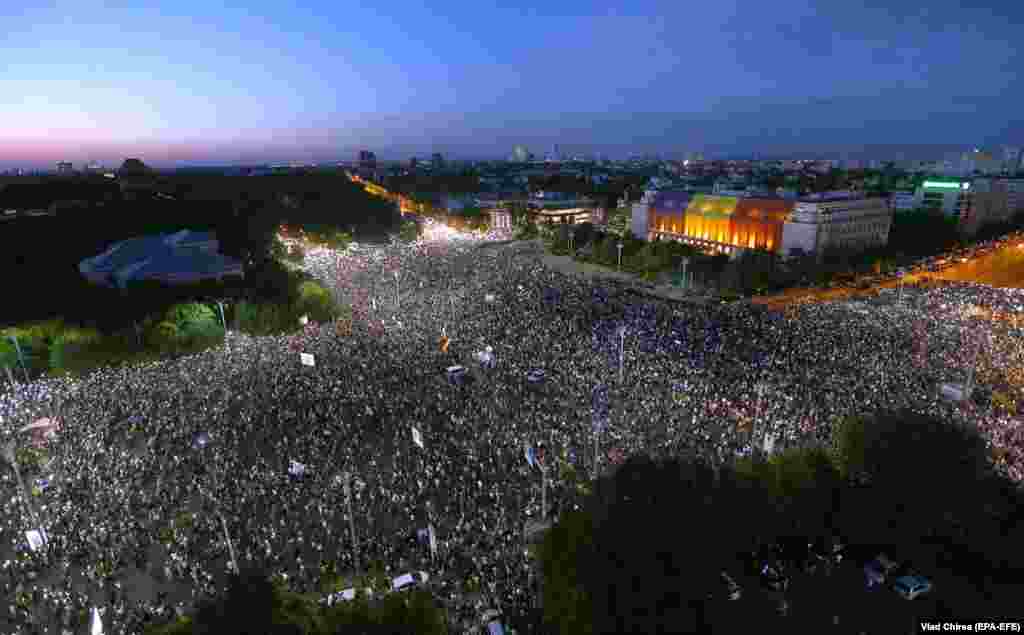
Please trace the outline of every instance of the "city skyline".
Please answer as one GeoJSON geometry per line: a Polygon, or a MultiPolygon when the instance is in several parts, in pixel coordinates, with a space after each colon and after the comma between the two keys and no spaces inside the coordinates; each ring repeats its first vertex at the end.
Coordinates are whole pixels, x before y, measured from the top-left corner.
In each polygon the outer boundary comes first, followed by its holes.
{"type": "Polygon", "coordinates": [[[1024,145],[1024,117],[1018,113],[1024,89],[1016,74],[1024,59],[1017,44],[1024,8],[1001,2],[967,9],[948,1],[907,3],[896,11],[875,3],[854,7],[783,0],[770,6],[736,1],[696,8],[657,2],[632,3],[627,13],[594,3],[571,2],[504,9],[454,3],[443,13],[419,7],[343,7],[311,2],[300,8],[258,3],[244,10],[186,2],[150,9],[74,6],[59,2],[42,9],[2,9],[0,13],[11,34],[0,47],[6,61],[5,92],[16,97],[0,105],[0,167],[50,168],[58,161],[115,163],[135,155],[153,166],[345,161],[366,147],[385,160],[442,153],[451,160],[507,158],[515,145],[524,145],[541,158],[556,143],[563,154],[674,155],[696,150],[711,156],[864,156],[880,145],[925,159],[913,149],[932,146],[946,152],[973,146],[1024,145]]]}

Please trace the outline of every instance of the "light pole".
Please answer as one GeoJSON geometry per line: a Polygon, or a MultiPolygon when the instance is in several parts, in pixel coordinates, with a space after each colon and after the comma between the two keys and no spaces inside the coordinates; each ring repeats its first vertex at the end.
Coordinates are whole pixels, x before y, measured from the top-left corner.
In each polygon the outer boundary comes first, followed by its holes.
{"type": "Polygon", "coordinates": [[[620,384],[624,381],[624,341],[626,333],[626,328],[621,326],[620,331],[620,366],[619,370],[620,370],[619,376],[620,384]]]}
{"type": "Polygon", "coordinates": [[[394,273],[396,288],[395,295],[396,293],[396,301],[395,303],[396,309],[399,308],[400,301],[399,290],[399,274],[397,270],[394,273]]]}
{"type": "Polygon", "coordinates": [[[359,545],[354,524],[354,516],[352,511],[351,496],[351,487],[350,483],[351,475],[348,471],[342,473],[343,485],[343,489],[346,499],[346,503],[348,512],[351,537],[353,544],[353,549],[355,569],[357,574],[361,571],[360,562],[359,545]]]}
{"type": "Polygon", "coordinates": [[[226,521],[220,510],[221,505],[217,499],[210,493],[200,488],[200,491],[208,497],[214,506],[214,512],[220,521],[224,537],[225,542],[228,548],[232,566],[236,575],[241,573],[238,563],[233,543],[231,539],[226,521]]]}
{"type": "Polygon", "coordinates": [[[570,228],[568,235],[568,245],[571,258],[573,250],[574,234],[574,230],[570,228]]]}
{"type": "Polygon", "coordinates": [[[898,289],[898,305],[902,307],[902,300],[903,278],[905,274],[904,269],[897,269],[898,289]]]}
{"type": "Polygon", "coordinates": [[[3,449],[3,457],[15,472],[17,482],[21,491],[26,510],[36,526],[41,529],[42,527],[39,516],[36,512],[30,501],[29,493],[24,484],[17,461],[16,454],[17,442],[13,440],[5,445],[3,449]]]}
{"type": "Polygon", "coordinates": [[[689,289],[689,285],[687,282],[687,269],[689,262],[689,257],[684,257],[680,260],[682,260],[682,276],[683,288],[687,290],[689,289]]]}
{"type": "Polygon", "coordinates": [[[542,476],[541,491],[541,521],[546,523],[547,515],[546,495],[547,487],[547,467],[540,463],[540,468],[542,476]]]}
{"type": "Polygon", "coordinates": [[[621,272],[622,256],[622,250],[625,245],[621,242],[617,242],[618,258],[618,271],[621,272]]]}

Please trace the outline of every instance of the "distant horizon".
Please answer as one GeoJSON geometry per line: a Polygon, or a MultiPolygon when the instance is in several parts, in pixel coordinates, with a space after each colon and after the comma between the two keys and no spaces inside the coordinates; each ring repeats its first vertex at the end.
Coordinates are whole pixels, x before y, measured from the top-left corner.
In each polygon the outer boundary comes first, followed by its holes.
{"type": "MultiPolygon", "coordinates": [[[[992,152],[1000,159],[1002,147],[1022,147],[1009,142],[986,146],[955,144],[919,144],[903,146],[882,145],[861,148],[856,151],[847,150],[825,151],[797,150],[788,153],[744,152],[712,153],[700,150],[668,152],[637,151],[616,153],[586,150],[567,149],[559,152],[563,161],[571,161],[573,157],[582,156],[586,160],[605,159],[615,161],[654,157],[664,160],[683,160],[692,154],[703,154],[706,160],[753,160],[757,161],[792,160],[914,161],[941,160],[958,153],[968,152],[975,147],[992,152]]],[[[328,167],[333,165],[357,163],[359,150],[355,150],[334,158],[298,158],[273,160],[240,158],[180,160],[172,161],[147,160],[145,155],[128,155],[115,159],[100,159],[78,160],[57,157],[51,161],[0,161],[0,171],[21,170],[37,172],[54,171],[58,163],[70,162],[75,172],[84,171],[90,164],[116,170],[127,158],[137,158],[150,167],[160,170],[199,168],[241,168],[280,167],[292,165],[328,167]]],[[[429,162],[433,150],[401,154],[378,151],[368,147],[364,149],[374,152],[379,163],[406,164],[413,158],[429,162]]],[[[441,154],[446,161],[459,162],[509,161],[512,151],[512,147],[503,155],[466,154],[458,155],[441,154]]],[[[547,150],[526,148],[534,154],[534,162],[546,161],[547,150]]]]}

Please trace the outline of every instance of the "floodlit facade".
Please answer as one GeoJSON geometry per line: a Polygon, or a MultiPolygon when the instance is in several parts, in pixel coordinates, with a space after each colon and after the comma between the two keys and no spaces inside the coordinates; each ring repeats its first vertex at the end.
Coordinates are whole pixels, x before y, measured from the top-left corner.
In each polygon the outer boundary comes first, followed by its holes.
{"type": "Polygon", "coordinates": [[[782,239],[783,226],[793,203],[781,199],[755,198],[693,194],[683,191],[648,191],[641,202],[633,206],[633,233],[644,240],[666,239],[677,240],[712,251],[729,254],[736,254],[745,249],[773,252],[778,252],[782,239]]]}
{"type": "Polygon", "coordinates": [[[644,240],[678,240],[707,251],[735,256],[748,250],[772,253],[787,257],[799,252],[821,256],[829,248],[859,249],[886,244],[891,226],[892,214],[887,198],[868,199],[845,192],[837,192],[809,197],[795,201],[788,199],[721,196],[694,194],[683,191],[647,191],[641,202],[633,204],[631,229],[636,236],[644,240]]]}

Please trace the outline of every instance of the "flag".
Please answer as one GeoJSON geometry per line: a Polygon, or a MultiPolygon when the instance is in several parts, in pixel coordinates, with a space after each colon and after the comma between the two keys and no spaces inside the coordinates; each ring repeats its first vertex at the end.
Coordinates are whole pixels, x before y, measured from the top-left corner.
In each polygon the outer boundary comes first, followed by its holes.
{"type": "Polygon", "coordinates": [[[412,437],[415,444],[421,448],[424,448],[424,444],[422,436],[420,431],[414,427],[411,427],[412,437]]]}
{"type": "Polygon", "coordinates": [[[26,538],[32,551],[39,551],[47,542],[47,536],[45,530],[41,529],[37,529],[29,530],[25,532],[26,538]]]}
{"type": "Polygon", "coordinates": [[[525,452],[526,460],[531,467],[536,467],[535,451],[533,447],[525,446],[525,452]]]}
{"type": "Polygon", "coordinates": [[[91,627],[90,631],[91,635],[104,635],[104,631],[101,617],[98,608],[93,607],[91,611],[91,627]]]}
{"type": "Polygon", "coordinates": [[[436,533],[432,524],[428,524],[429,545],[432,557],[436,557],[437,547],[436,533]]]}
{"type": "Polygon", "coordinates": [[[299,477],[304,475],[306,470],[306,466],[305,465],[291,459],[288,473],[293,476],[299,477]]]}
{"type": "Polygon", "coordinates": [[[442,336],[440,340],[440,351],[447,354],[449,346],[449,338],[446,336],[442,336]]]}
{"type": "Polygon", "coordinates": [[[312,367],[315,366],[315,362],[314,355],[305,353],[300,353],[300,358],[302,365],[308,366],[312,367]]]}
{"type": "Polygon", "coordinates": [[[608,457],[610,461],[614,464],[620,464],[624,462],[625,458],[625,454],[620,448],[614,448],[608,452],[608,457]]]}

